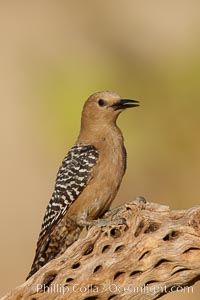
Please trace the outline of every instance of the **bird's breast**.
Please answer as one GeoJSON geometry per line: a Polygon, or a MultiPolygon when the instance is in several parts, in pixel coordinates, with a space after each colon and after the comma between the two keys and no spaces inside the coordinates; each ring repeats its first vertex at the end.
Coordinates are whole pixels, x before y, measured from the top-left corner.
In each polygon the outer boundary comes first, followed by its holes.
{"type": "Polygon", "coordinates": [[[123,176],[125,172],[126,162],[126,152],[124,146],[122,142],[117,143],[115,142],[108,146],[106,143],[99,151],[99,158],[97,163],[94,167],[92,172],[90,181],[78,198],[71,206],[67,212],[75,221],[84,216],[88,219],[96,219],[100,217],[109,209],[111,204],[115,197],[120,186],[123,176]]]}

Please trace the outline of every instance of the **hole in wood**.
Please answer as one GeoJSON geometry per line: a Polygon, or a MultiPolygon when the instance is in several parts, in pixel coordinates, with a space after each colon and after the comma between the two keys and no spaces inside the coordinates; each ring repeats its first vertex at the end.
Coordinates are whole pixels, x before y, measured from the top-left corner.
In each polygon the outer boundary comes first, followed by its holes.
{"type": "Polygon", "coordinates": [[[119,229],[117,228],[113,228],[110,230],[110,234],[113,238],[117,238],[121,236],[121,233],[119,229]]]}
{"type": "Polygon", "coordinates": [[[75,279],[71,278],[67,278],[66,281],[67,282],[73,281],[75,279]]]}
{"type": "Polygon", "coordinates": [[[163,239],[165,241],[174,240],[178,238],[180,234],[178,231],[171,231],[170,233],[166,235],[163,239]]]}
{"type": "Polygon", "coordinates": [[[90,254],[93,250],[93,245],[90,245],[83,253],[84,256],[90,254]]]}
{"type": "Polygon", "coordinates": [[[91,290],[95,290],[94,289],[98,290],[100,288],[96,285],[93,284],[90,286],[91,290]]]}
{"type": "Polygon", "coordinates": [[[124,228],[125,233],[129,228],[128,224],[127,223],[123,223],[126,225],[124,228]]]}
{"type": "Polygon", "coordinates": [[[131,210],[131,207],[127,206],[126,207],[127,212],[129,210],[131,210]]]}
{"type": "Polygon", "coordinates": [[[116,247],[114,251],[115,252],[120,252],[126,247],[124,245],[120,245],[116,247]]]}
{"type": "Polygon", "coordinates": [[[142,231],[142,230],[144,227],[144,223],[145,222],[141,221],[138,226],[136,230],[134,236],[135,234],[135,237],[139,236],[139,235],[142,231]]]}
{"type": "Polygon", "coordinates": [[[72,269],[75,269],[79,267],[80,265],[80,263],[78,261],[76,264],[75,262],[72,266],[72,269]]]}
{"type": "Polygon", "coordinates": [[[148,233],[157,231],[160,227],[161,226],[157,223],[152,223],[145,229],[144,233],[147,234],[148,233]]]}
{"type": "Polygon", "coordinates": [[[146,285],[153,285],[158,284],[158,282],[154,280],[149,280],[151,281],[146,282],[146,285]]]}
{"type": "Polygon", "coordinates": [[[115,280],[121,276],[122,275],[126,273],[122,271],[123,272],[117,272],[114,276],[114,280],[115,280]]]}
{"type": "Polygon", "coordinates": [[[200,250],[199,248],[195,247],[191,247],[189,248],[183,252],[184,253],[182,254],[187,253],[191,251],[193,251],[200,250]]]}
{"type": "Polygon", "coordinates": [[[110,249],[110,245],[105,245],[102,250],[102,253],[106,252],[110,249]]]}
{"type": "Polygon", "coordinates": [[[191,269],[188,268],[182,268],[178,270],[177,270],[173,273],[172,274],[172,275],[183,272],[183,271],[187,271],[191,269]]]}
{"type": "Polygon", "coordinates": [[[139,259],[139,261],[144,258],[144,257],[149,255],[149,253],[151,252],[147,251],[143,253],[139,259]]]}
{"type": "Polygon", "coordinates": [[[137,271],[134,271],[130,273],[130,277],[135,277],[141,274],[143,272],[141,271],[135,270],[137,271]]]}
{"type": "Polygon", "coordinates": [[[164,259],[162,259],[158,261],[154,267],[155,268],[156,268],[160,266],[169,262],[171,261],[164,259]]]}
{"type": "Polygon", "coordinates": [[[112,295],[108,297],[107,300],[110,300],[114,298],[115,296],[116,298],[116,295],[112,295]]]}
{"type": "Polygon", "coordinates": [[[102,269],[102,267],[103,266],[99,265],[97,266],[96,266],[93,272],[94,273],[102,269]]]}
{"type": "Polygon", "coordinates": [[[51,284],[54,280],[57,274],[48,274],[48,276],[47,274],[45,278],[44,278],[42,286],[43,286],[43,290],[44,292],[49,288],[51,284]]]}

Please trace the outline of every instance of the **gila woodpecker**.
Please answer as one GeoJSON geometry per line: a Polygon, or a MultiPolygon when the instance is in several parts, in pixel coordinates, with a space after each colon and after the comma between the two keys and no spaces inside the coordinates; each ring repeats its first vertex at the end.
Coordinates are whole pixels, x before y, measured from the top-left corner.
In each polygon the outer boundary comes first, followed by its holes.
{"type": "Polygon", "coordinates": [[[82,113],[80,133],[76,142],[64,159],[57,175],[54,191],[46,210],[37,244],[36,252],[32,267],[27,279],[31,276],[41,267],[54,258],[61,254],[77,239],[83,227],[89,225],[92,221],[102,217],[109,208],[116,195],[122,180],[126,167],[126,150],[124,146],[123,136],[120,129],[116,124],[117,117],[124,109],[138,106],[139,102],[135,100],[123,99],[117,94],[112,92],[105,91],[98,92],[90,96],[84,105],[82,113]]]}

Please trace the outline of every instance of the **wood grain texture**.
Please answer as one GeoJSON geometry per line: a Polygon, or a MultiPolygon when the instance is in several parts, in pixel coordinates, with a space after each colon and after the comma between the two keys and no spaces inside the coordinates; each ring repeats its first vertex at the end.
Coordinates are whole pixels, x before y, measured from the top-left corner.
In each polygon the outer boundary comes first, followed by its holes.
{"type": "Polygon", "coordinates": [[[170,211],[170,207],[144,201],[139,198],[119,208],[119,212],[111,218],[116,221],[119,217],[126,220],[127,225],[110,225],[103,227],[94,226],[89,231],[86,237],[77,241],[61,256],[51,261],[42,268],[27,281],[2,298],[2,300],[13,299],[24,299],[28,300],[45,299],[75,299],[86,300],[103,299],[107,300],[114,299],[156,299],[166,293],[181,287],[193,285],[200,277],[200,206],[178,211],[170,211]]]}

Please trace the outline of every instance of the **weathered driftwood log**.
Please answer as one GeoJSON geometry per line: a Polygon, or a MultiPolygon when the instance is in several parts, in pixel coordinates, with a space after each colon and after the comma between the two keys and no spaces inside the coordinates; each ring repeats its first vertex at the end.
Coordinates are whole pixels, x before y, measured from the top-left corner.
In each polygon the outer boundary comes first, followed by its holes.
{"type": "Polygon", "coordinates": [[[123,218],[128,225],[113,225],[102,227],[95,226],[90,229],[86,237],[77,241],[61,256],[53,260],[41,269],[27,281],[1,299],[24,299],[28,300],[45,299],[79,299],[83,300],[104,299],[156,299],[166,293],[181,287],[193,285],[200,277],[200,206],[180,211],[170,211],[169,207],[137,199],[121,207],[118,213],[114,218],[123,218]]]}

